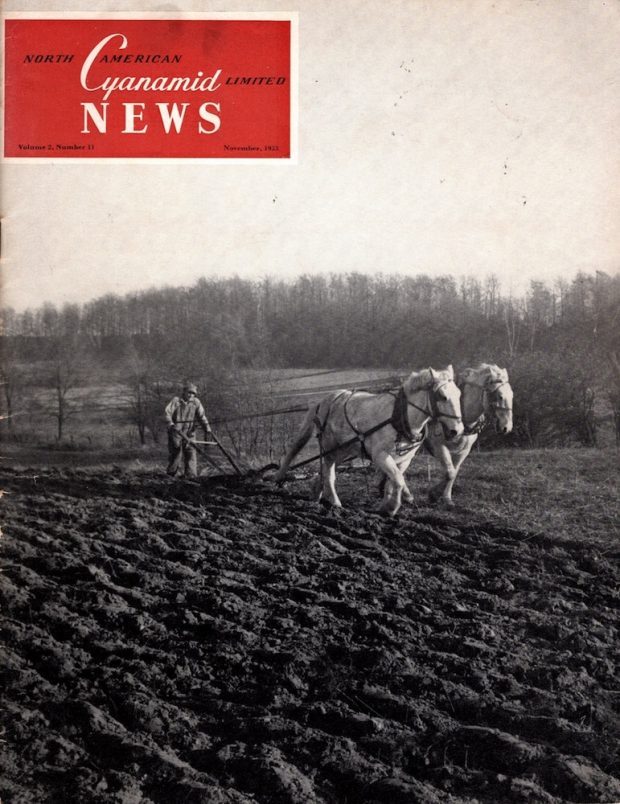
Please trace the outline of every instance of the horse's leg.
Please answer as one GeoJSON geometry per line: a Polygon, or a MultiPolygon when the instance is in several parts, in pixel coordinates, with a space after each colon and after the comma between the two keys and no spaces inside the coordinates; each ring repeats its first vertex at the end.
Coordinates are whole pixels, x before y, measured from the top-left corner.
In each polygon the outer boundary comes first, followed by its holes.
{"type": "Polygon", "coordinates": [[[323,482],[322,487],[323,495],[323,499],[335,507],[342,507],[342,504],[337,494],[335,486],[336,472],[336,464],[333,458],[329,457],[324,457],[323,461],[323,482]]]}
{"type": "Polygon", "coordinates": [[[381,510],[391,516],[395,515],[400,508],[403,489],[406,485],[402,474],[392,456],[385,452],[381,452],[373,458],[375,464],[382,470],[386,477],[385,490],[381,510]]]}
{"type": "Polygon", "coordinates": [[[400,471],[403,477],[403,484],[402,495],[405,501],[409,503],[413,502],[413,495],[409,488],[405,478],[405,474],[411,462],[417,453],[419,446],[413,452],[397,464],[400,471]]]}
{"type": "Polygon", "coordinates": [[[460,467],[463,462],[469,453],[476,439],[467,439],[464,444],[460,445],[458,452],[452,453],[445,444],[440,446],[436,446],[434,452],[435,456],[439,461],[443,468],[443,476],[437,484],[431,488],[429,495],[432,502],[436,502],[440,501],[449,507],[453,506],[452,495],[452,489],[460,467]]]}
{"type": "MultiPolygon", "coordinates": [[[[388,479],[386,475],[382,473],[377,473],[378,478],[379,476],[379,481],[376,485],[377,491],[379,496],[382,497],[384,496],[386,484],[388,479]]],[[[406,482],[405,482],[402,488],[402,494],[404,501],[409,503],[413,501],[413,495],[410,490],[406,482]]]]}
{"type": "MultiPolygon", "coordinates": [[[[403,477],[404,484],[402,488],[402,495],[405,501],[409,503],[413,501],[414,498],[405,479],[405,473],[416,454],[419,448],[417,446],[412,453],[398,463],[396,463],[403,477]]],[[[384,496],[387,477],[385,473],[378,468],[375,472],[375,481],[374,479],[379,496],[384,496]]]]}
{"type": "Polygon", "coordinates": [[[475,437],[471,442],[467,444],[464,448],[454,455],[451,456],[451,467],[452,471],[449,472],[446,481],[442,497],[442,501],[449,506],[453,506],[452,495],[453,486],[461,466],[464,461],[469,454],[476,439],[475,437]]]}
{"type": "Polygon", "coordinates": [[[433,443],[433,455],[440,465],[442,470],[442,475],[439,481],[429,490],[429,498],[431,502],[435,503],[442,499],[446,499],[446,492],[449,483],[451,491],[451,484],[456,476],[452,460],[452,455],[444,443],[433,443]]]}

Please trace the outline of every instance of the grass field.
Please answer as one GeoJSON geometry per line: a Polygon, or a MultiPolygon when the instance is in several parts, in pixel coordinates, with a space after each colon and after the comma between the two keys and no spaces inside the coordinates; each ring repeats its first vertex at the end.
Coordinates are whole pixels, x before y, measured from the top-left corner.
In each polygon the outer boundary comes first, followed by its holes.
{"type": "MultiPolygon", "coordinates": [[[[472,453],[463,466],[455,487],[455,511],[446,513],[462,520],[464,514],[528,531],[533,535],[537,533],[553,534],[560,538],[578,533],[600,542],[602,548],[618,549],[620,515],[618,473],[620,454],[616,448],[603,449],[567,448],[550,450],[502,450],[472,453]]],[[[429,469],[432,478],[438,476],[433,459],[423,455],[413,473],[419,486],[424,488],[429,469]]]]}

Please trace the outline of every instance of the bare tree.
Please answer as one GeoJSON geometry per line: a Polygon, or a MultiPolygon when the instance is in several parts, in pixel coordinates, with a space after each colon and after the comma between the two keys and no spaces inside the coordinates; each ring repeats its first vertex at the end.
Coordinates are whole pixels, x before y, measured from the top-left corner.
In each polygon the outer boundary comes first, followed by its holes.
{"type": "Polygon", "coordinates": [[[61,441],[64,435],[67,422],[69,418],[75,410],[72,393],[85,379],[86,369],[86,363],[84,350],[76,337],[55,336],[48,340],[49,356],[46,375],[46,385],[53,391],[52,415],[56,421],[56,441],[61,441]]]}
{"type": "Polygon", "coordinates": [[[513,302],[511,297],[504,304],[503,314],[505,329],[507,340],[507,350],[511,359],[516,356],[519,342],[521,327],[521,318],[517,307],[513,302]]]}
{"type": "Polygon", "coordinates": [[[133,344],[126,355],[125,382],[129,391],[129,403],[128,407],[130,419],[136,426],[141,444],[146,445],[148,433],[155,444],[160,443],[161,436],[164,430],[164,421],[163,412],[170,393],[169,383],[162,381],[160,376],[165,367],[162,360],[149,353],[140,354],[133,344]]]}
{"type": "Polygon", "coordinates": [[[609,360],[611,367],[611,381],[608,393],[608,397],[611,405],[613,418],[615,440],[617,445],[620,445],[620,359],[618,355],[615,351],[611,351],[609,355],[609,360]]]}
{"type": "Polygon", "coordinates": [[[147,433],[150,433],[152,439],[155,444],[159,445],[164,427],[163,410],[170,394],[166,392],[168,384],[153,378],[146,372],[134,375],[131,381],[131,389],[132,395],[130,403],[130,412],[131,418],[137,428],[141,444],[145,446],[147,433]]]}
{"type": "Polygon", "coordinates": [[[2,388],[2,395],[4,411],[1,419],[5,422],[7,433],[11,434],[13,430],[14,404],[14,400],[19,387],[21,378],[17,364],[13,357],[4,344],[0,352],[0,381],[2,388]]]}

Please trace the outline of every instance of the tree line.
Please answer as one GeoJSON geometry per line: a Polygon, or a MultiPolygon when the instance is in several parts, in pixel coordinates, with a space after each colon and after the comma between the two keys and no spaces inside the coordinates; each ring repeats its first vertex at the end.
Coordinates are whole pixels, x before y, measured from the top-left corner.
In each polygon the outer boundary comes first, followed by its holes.
{"type": "Polygon", "coordinates": [[[126,385],[133,419],[142,441],[156,433],[155,413],[170,384],[186,376],[207,382],[212,404],[225,405],[217,390],[230,383],[231,373],[258,368],[294,367],[347,368],[413,368],[428,365],[471,365],[484,360],[508,367],[517,398],[515,442],[524,445],[597,442],[597,423],[607,415],[618,433],[620,402],[620,277],[598,272],[550,282],[533,281],[520,297],[505,291],[496,275],[485,279],[353,273],[298,277],[294,280],[201,279],[190,287],[167,287],[118,296],[109,294],[84,304],[51,305],[23,311],[3,309],[0,364],[5,435],[11,432],[16,390],[38,385],[53,391],[58,440],[64,438],[75,388],[92,381],[93,373],[126,385]]]}

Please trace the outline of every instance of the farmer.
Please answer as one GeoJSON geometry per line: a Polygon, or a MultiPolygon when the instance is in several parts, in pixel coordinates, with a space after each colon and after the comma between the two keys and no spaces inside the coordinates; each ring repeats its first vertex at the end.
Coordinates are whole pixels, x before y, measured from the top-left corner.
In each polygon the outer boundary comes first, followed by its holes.
{"type": "Polygon", "coordinates": [[[173,397],[165,409],[165,414],[168,431],[168,439],[169,461],[167,469],[167,473],[172,476],[176,475],[179,469],[182,457],[184,460],[185,468],[184,473],[185,477],[197,477],[197,453],[195,443],[195,429],[197,424],[202,425],[205,435],[205,440],[209,440],[212,433],[204,408],[197,396],[197,387],[193,384],[185,381],[180,397],[173,397]]]}

